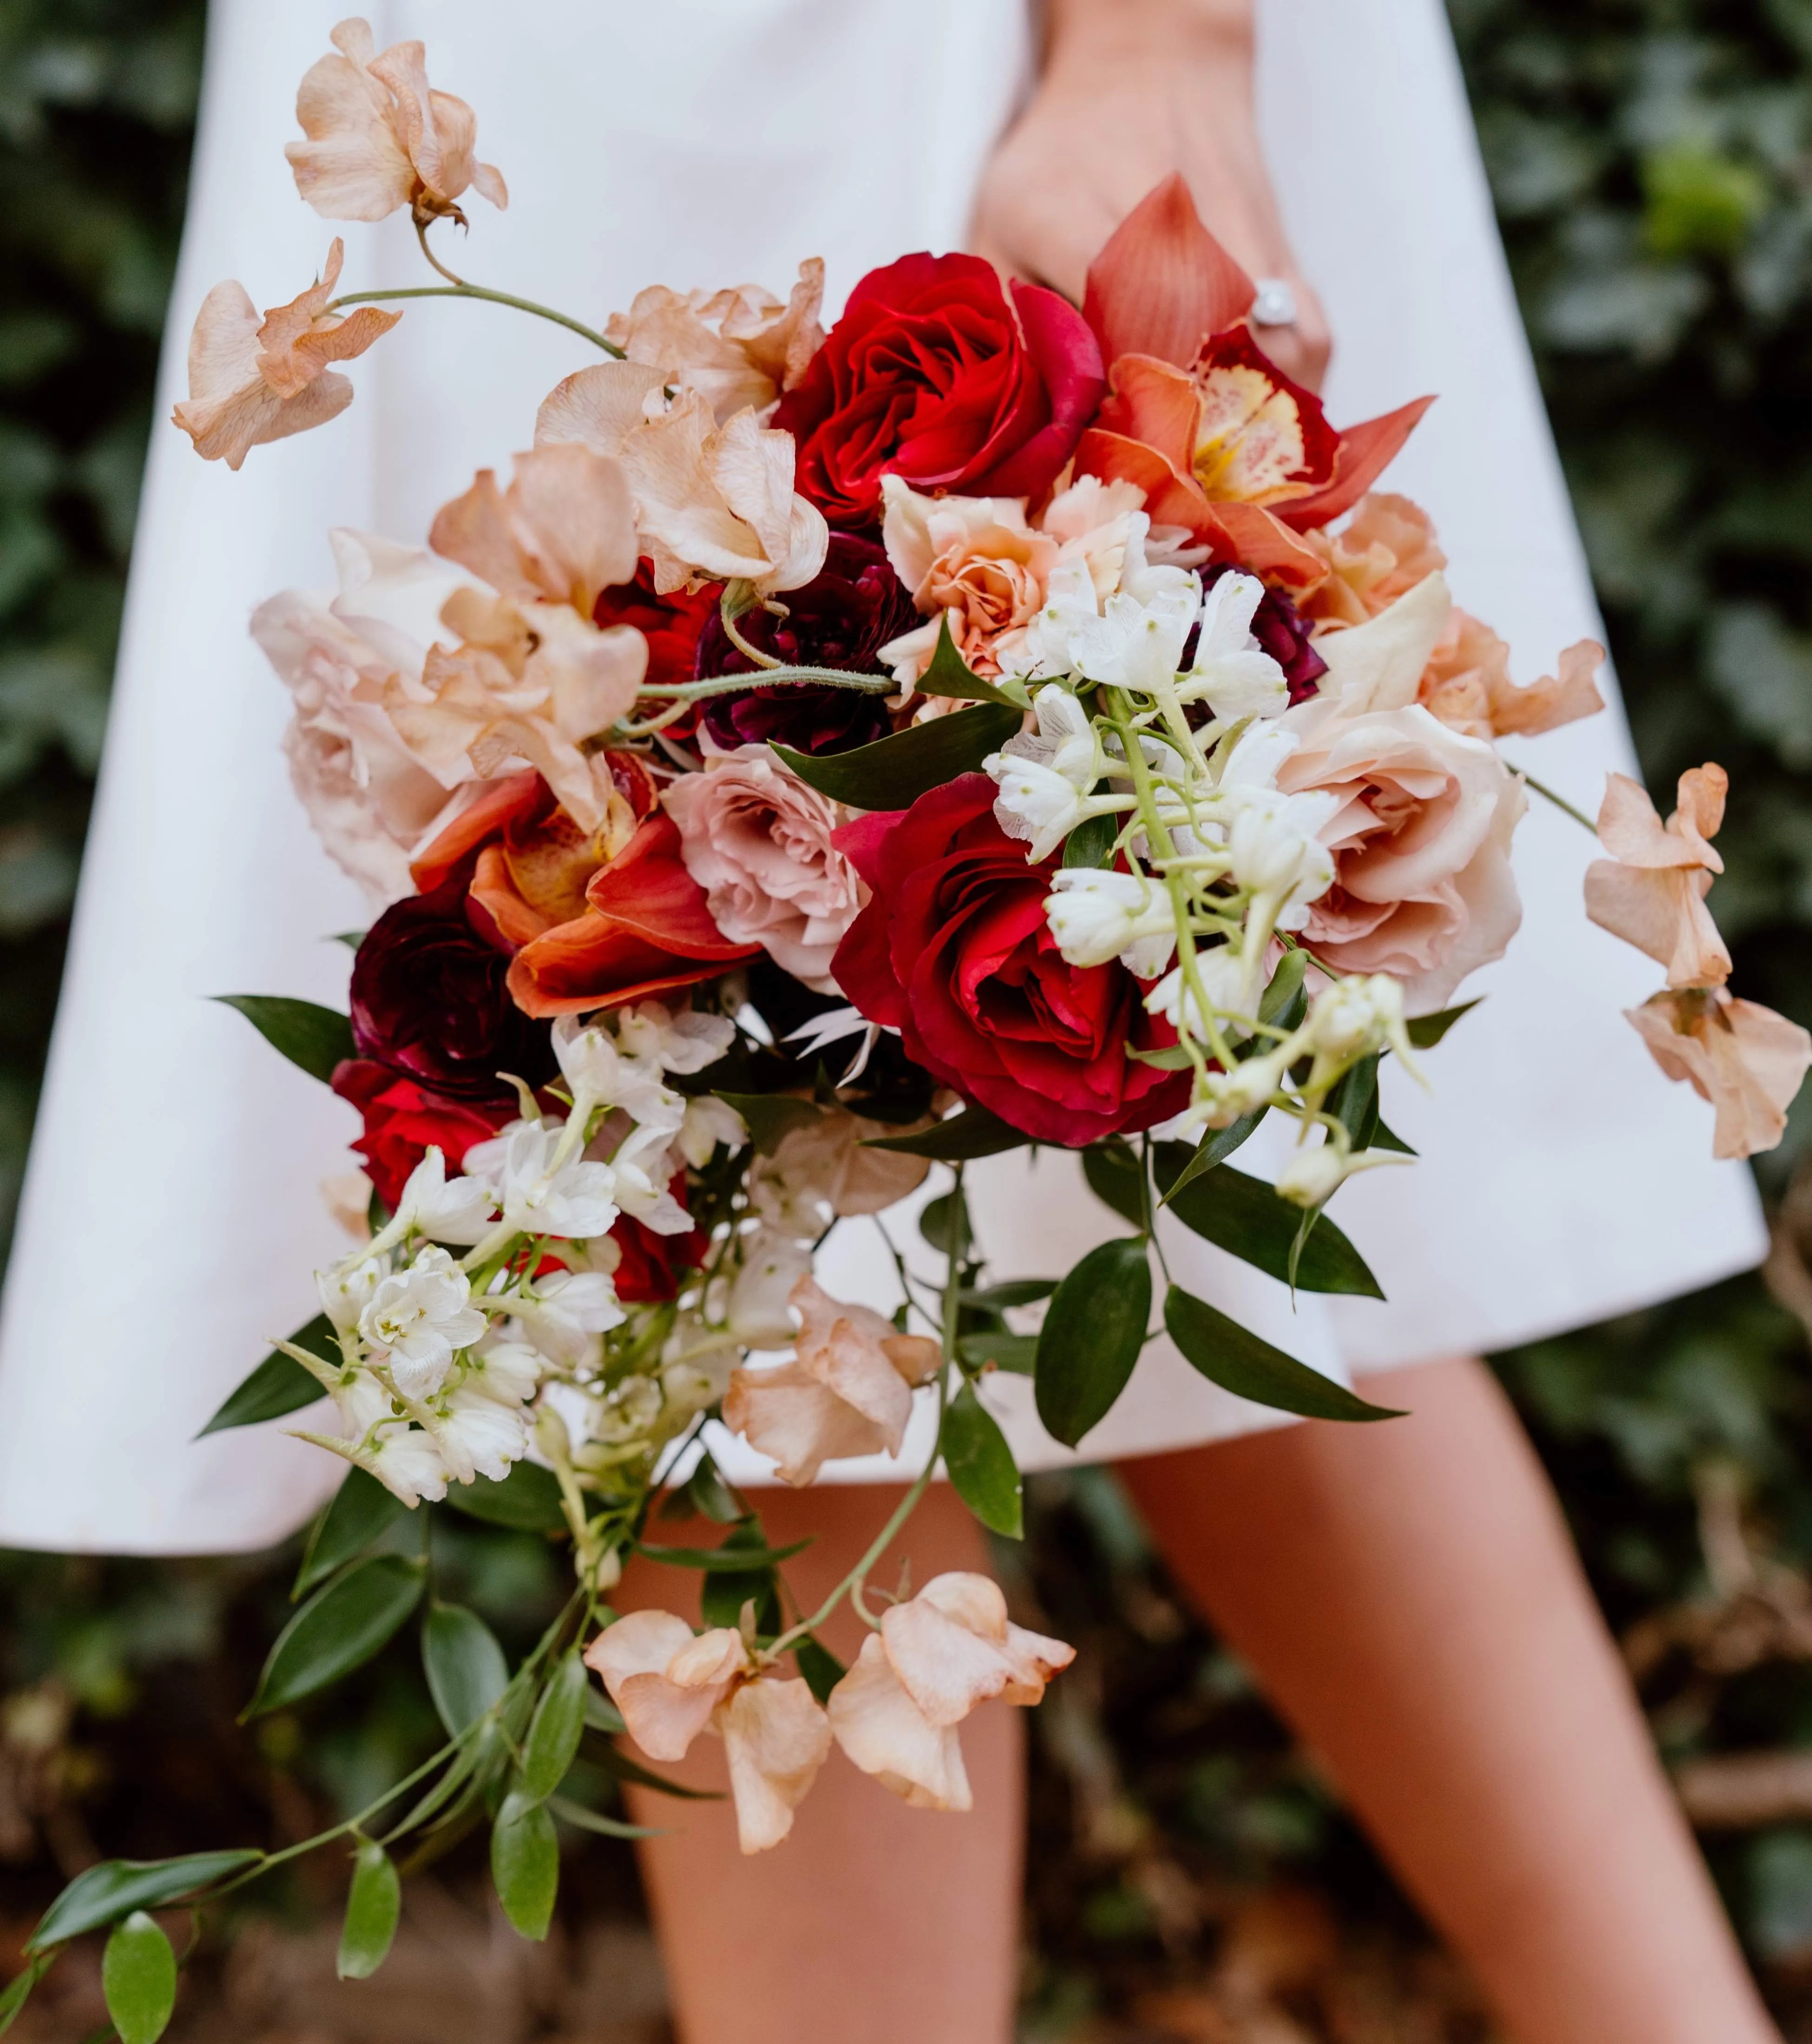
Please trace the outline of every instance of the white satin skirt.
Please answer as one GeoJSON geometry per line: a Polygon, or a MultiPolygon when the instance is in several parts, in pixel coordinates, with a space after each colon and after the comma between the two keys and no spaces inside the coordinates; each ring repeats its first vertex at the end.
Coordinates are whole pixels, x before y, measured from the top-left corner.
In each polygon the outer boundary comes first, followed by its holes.
{"type": "MultiPolygon", "coordinates": [[[[363,924],[366,905],[313,840],[279,754],[287,701],[245,634],[251,608],[278,588],[331,584],[325,532],[344,524],[417,542],[437,505],[529,440],[538,398],[580,359],[568,336],[498,308],[422,302],[354,371],[357,402],[329,428],[255,450],[240,474],[200,462],[173,428],[153,435],[113,706],[52,1057],[0,1324],[0,1545],[167,1554],[257,1548],[290,1531],[338,1481],[338,1464],[271,1427],[194,1441],[196,1429],[269,1345],[314,1312],[310,1270],[344,1249],[317,1188],[347,1163],[354,1116],[208,996],[279,991],[344,1005],[348,955],[333,933],[363,924]]],[[[961,246],[978,176],[1029,73],[1025,0],[683,0],[602,10],[578,0],[374,0],[378,41],[424,37],[433,76],[477,108],[483,152],[509,179],[509,214],[478,204],[460,266],[473,278],[601,319],[645,284],[785,286],[804,255],[826,257],[833,304],[864,271],[913,248],[961,246]]],[[[1427,1061],[1431,1095],[1387,1070],[1386,1114],[1423,1160],[1359,1179],[1337,1206],[1389,1302],[1301,1297],[1177,1228],[1164,1241],[1176,1278],[1331,1377],[1517,1342],[1679,1293],[1757,1262],[1766,1245],[1747,1173],[1710,1162],[1710,1109],[1660,1077],[1619,1012],[1654,990],[1655,968],[1583,920],[1584,833],[1537,802],[1518,836],[1525,924],[1507,957],[1468,989],[1490,997],[1427,1061]]],[[[1434,390],[1441,398],[1387,478],[1434,514],[1458,599],[1508,637],[1521,681],[1597,624],[1589,582],[1517,315],[1440,0],[1260,0],[1263,127],[1291,236],[1337,337],[1327,402],[1343,424],[1434,390]]],[[[209,286],[237,275],[260,305],[292,297],[344,232],[349,290],[416,279],[407,222],[336,229],[299,203],[283,156],[297,83],[344,10],[340,0],[214,0],[192,194],[160,383],[160,414],[183,394],[186,336],[209,286]]],[[[971,1167],[977,1232],[998,1275],[1056,1276],[1118,1224],[1084,1188],[1075,1158],[1044,1151],[971,1167]]],[[[1201,1379],[1160,1339],[1084,1450],[1091,1458],[1178,1447],[1279,1422],[1201,1379]]],[[[1512,750],[1589,810],[1609,769],[1633,770],[1617,709],[1512,750]]],[[[833,1237],[821,1275],[832,1292],[891,1307],[898,1294],[878,1231],[856,1221],[833,1237]]],[[[1038,1428],[1025,1380],[994,1378],[988,1392],[1027,1468],[1070,1460],[1038,1428]]],[[[767,1464],[724,1436],[714,1444],[739,1479],[760,1479],[767,1464]]],[[[879,1457],[828,1472],[852,1480],[900,1473],[879,1457]]]]}

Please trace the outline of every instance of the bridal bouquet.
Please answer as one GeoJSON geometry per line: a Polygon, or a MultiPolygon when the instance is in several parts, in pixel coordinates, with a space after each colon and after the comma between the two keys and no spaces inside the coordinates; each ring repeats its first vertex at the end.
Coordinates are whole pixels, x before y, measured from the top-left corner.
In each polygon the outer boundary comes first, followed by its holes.
{"type": "MultiPolygon", "coordinates": [[[[277,1347],[210,1423],[216,1430],[321,1406],[302,1436],[346,1462],[251,1709],[287,1706],[369,1658],[417,1609],[444,1750],[337,1831],[355,1853],[342,1969],[368,1973],[396,1923],[398,1842],[433,1850],[486,1821],[502,1905],[530,1936],[549,1922],[562,1823],[621,1834],[567,1778],[579,1748],[646,1782],[610,1736],[671,1763],[706,1731],[722,1738],[744,1850],[776,1845],[833,1748],[914,1804],[968,1807],[958,1725],[985,1698],[1032,1704],[1072,1650],[1012,1623],[991,1581],[960,1573],[890,1592],[870,1579],[937,1468],[997,1534],[1019,1531],[1019,1473],[988,1397],[995,1370],[1029,1374],[1045,1428],[1073,1447],[1114,1405],[1157,1321],[1195,1368],[1248,1399],[1333,1419],[1385,1416],[1171,1282],[1153,1302],[1154,1216],[1175,1220],[1300,1289],[1376,1293],[1370,1271],[1322,1209],[1347,1177],[1410,1155],[1379,1115],[1379,1066],[1437,1043],[1468,974],[1504,952],[1520,918],[1509,852],[1529,783],[1496,747],[1598,709],[1596,645],[1571,647],[1549,678],[1514,685],[1503,641],[1453,603],[1427,516],[1374,485],[1429,401],[1342,430],[1266,356],[1248,321],[1255,287],[1198,223],[1180,179],[1153,191],[1101,251],[1082,307],[964,255],[910,255],[859,280],[827,332],[816,261],[789,291],[645,290],[602,328],[459,279],[429,247],[469,192],[506,204],[465,103],[428,86],[419,43],[384,51],[352,20],[302,82],[290,158],[302,197],[335,220],[410,211],[437,283],[337,298],[338,240],[317,284],[262,314],[236,282],[205,300],[175,423],[213,459],[330,421],[352,397],[341,375],[419,297],[487,301],[561,323],[591,357],[541,402],[532,446],[441,509],[425,551],[337,532],[338,593],[273,597],[252,626],[295,703],[286,745],[295,787],[328,850],[373,897],[344,1015],[270,995],[234,1004],[361,1116],[352,1249],[318,1278],[321,1316],[277,1347]],[[835,1458],[900,1450],[918,1404],[933,1408],[929,1452],[892,1523],[825,1604],[798,1607],[751,1502],[712,1459],[727,1430],[801,1485],[835,1458]],[[577,1581],[567,1612],[514,1671],[476,1616],[432,1599],[428,1545],[398,1529],[437,1500],[568,1542],[577,1581]],[[963,1192],[964,1163],[1034,1142],[1081,1150],[1088,1182],[1126,1229],[1048,1281],[989,1284],[963,1192]],[[948,1179],[918,1219],[933,1276],[889,1235],[905,1300],[893,1317],[819,1288],[813,1251],[840,1224],[875,1226],[939,1164],[948,1179]],[[640,1552],[700,1572],[703,1621],[609,1606],[625,1562],[640,1552]],[[1227,1161],[1272,1113],[1299,1137],[1272,1183],[1227,1161]],[[817,1636],[844,1597],[869,1627],[847,1669],[817,1636]],[[724,1527],[717,1544],[659,1541],[656,1516],[724,1527]]],[[[1632,1017],[1661,1065],[1714,1101],[1720,1155],[1772,1144],[1812,1049],[1803,1031],[1727,993],[1729,959],[1706,911],[1725,780],[1710,765],[1687,777],[1665,824],[1635,784],[1613,778],[1587,909],[1667,966],[1668,988],[1632,1017]]],[[[113,1923],[121,2036],[156,2035],[175,1965],[148,1909],[249,1880],[288,1853],[91,1869],[39,1927],[36,1967],[77,1931],[113,1923]]]]}

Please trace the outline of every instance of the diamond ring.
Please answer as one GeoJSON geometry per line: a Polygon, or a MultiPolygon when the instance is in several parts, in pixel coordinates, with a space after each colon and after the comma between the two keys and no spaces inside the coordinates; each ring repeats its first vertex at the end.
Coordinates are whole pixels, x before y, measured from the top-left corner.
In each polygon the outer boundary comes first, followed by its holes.
{"type": "Polygon", "coordinates": [[[1274,277],[1256,279],[1255,297],[1248,317],[1254,326],[1285,327],[1296,325],[1298,316],[1298,303],[1293,287],[1288,281],[1274,277]]]}

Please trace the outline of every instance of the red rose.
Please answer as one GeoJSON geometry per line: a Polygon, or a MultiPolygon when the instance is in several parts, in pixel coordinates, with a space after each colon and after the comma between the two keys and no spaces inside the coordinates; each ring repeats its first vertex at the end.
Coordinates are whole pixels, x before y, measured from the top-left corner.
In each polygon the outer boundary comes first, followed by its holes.
{"type": "Polygon", "coordinates": [[[933,1075],[1037,1139],[1077,1148],[1118,1132],[1148,1128],[1187,1105],[1190,1078],[1129,1059],[1128,1051],[1175,1042],[1168,1026],[1145,1014],[1140,983],[1119,964],[1077,969],[1062,959],[1043,912],[1054,860],[1033,866],[991,814],[997,789],[987,775],[970,773],[928,793],[906,811],[868,814],[842,828],[834,838],[872,890],[872,897],[836,952],[832,971],[847,996],[869,1019],[899,1029],[907,1054],[933,1075]]]}
{"type": "MultiPolygon", "coordinates": [[[[663,1302],[676,1297],[683,1274],[702,1267],[709,1254],[710,1237],[696,1228],[681,1235],[658,1235],[631,1216],[621,1215],[615,1223],[610,1237],[620,1250],[620,1260],[614,1274],[617,1297],[625,1304],[663,1302]]],[[[687,1190],[685,1171],[675,1173],[667,1188],[675,1200],[684,1206],[687,1190]]]]}
{"type": "Polygon", "coordinates": [[[862,525],[877,513],[882,474],[894,472],[921,491],[1037,498],[1067,462],[1106,390],[1099,344],[1082,315],[1052,290],[1014,282],[1010,302],[992,265],[974,256],[914,254],[864,277],[798,384],[783,398],[773,423],[792,432],[798,444],[797,486],[836,525],[862,525]]]}
{"type": "Polygon", "coordinates": [[[449,1171],[458,1170],[469,1147],[494,1135],[517,1111],[513,1103],[490,1107],[440,1095],[387,1066],[364,1058],[343,1061],[333,1073],[333,1089],[363,1112],[364,1132],[352,1147],[365,1157],[367,1171],[383,1205],[394,1211],[405,1181],[431,1145],[440,1148],[449,1171]]]}

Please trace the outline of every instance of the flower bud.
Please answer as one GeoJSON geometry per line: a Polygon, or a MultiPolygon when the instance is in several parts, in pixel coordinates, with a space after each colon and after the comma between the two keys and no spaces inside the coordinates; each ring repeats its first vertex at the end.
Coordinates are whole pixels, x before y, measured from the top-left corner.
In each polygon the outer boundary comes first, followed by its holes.
{"type": "Polygon", "coordinates": [[[1276,1179],[1274,1189],[1280,1197],[1307,1210],[1319,1207],[1339,1188],[1351,1168],[1348,1158],[1337,1146],[1331,1143],[1297,1151],[1276,1179]]]}
{"type": "Polygon", "coordinates": [[[597,1566],[595,1578],[597,1590],[606,1595],[617,1586],[624,1573],[621,1550],[614,1547],[606,1551],[600,1558],[597,1566]]]}
{"type": "Polygon", "coordinates": [[[1304,1032],[1310,1047],[1318,1055],[1337,1063],[1346,1063],[1397,1041],[1404,1033],[1402,993],[1400,983],[1387,974],[1375,974],[1365,978],[1351,978],[1336,982],[1315,995],[1304,1032]]]}
{"type": "Polygon", "coordinates": [[[570,1466],[571,1455],[571,1436],[564,1417],[553,1406],[544,1404],[537,1412],[533,1429],[535,1445],[556,1468],[570,1466]]]}
{"type": "Polygon", "coordinates": [[[1046,919],[1059,950],[1067,963],[1081,968],[1107,964],[1144,939],[1175,936],[1174,912],[1168,893],[1138,874],[1091,868],[1071,868],[1054,874],[1044,906],[1046,919]]]}

